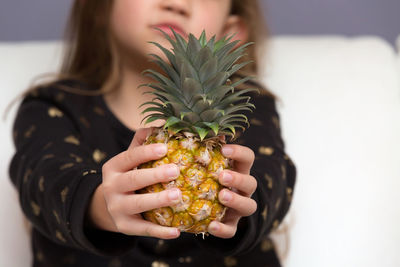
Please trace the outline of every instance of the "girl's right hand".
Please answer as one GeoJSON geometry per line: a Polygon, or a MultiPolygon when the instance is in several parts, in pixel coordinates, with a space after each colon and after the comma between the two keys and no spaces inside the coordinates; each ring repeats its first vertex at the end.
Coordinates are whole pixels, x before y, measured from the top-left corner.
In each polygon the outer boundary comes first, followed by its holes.
{"type": "Polygon", "coordinates": [[[142,145],[146,137],[152,130],[152,128],[144,128],[137,131],[128,149],[112,158],[105,163],[102,168],[103,180],[102,184],[97,188],[93,196],[88,213],[91,224],[100,229],[117,232],[129,235],[144,236],[150,236],[165,239],[177,238],[180,234],[179,228],[161,226],[143,219],[140,213],[146,211],[179,203],[181,199],[181,193],[179,189],[170,189],[155,193],[135,194],[136,191],[153,184],[171,181],[177,178],[179,174],[179,168],[174,164],[163,165],[155,168],[139,169],[135,169],[140,164],[163,157],[167,152],[167,146],[164,144],[156,144],[142,145]]]}

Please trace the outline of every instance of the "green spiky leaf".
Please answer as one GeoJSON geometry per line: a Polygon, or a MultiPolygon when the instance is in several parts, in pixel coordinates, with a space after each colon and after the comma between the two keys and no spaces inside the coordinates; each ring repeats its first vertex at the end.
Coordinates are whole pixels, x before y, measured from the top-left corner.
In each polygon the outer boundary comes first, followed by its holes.
{"type": "Polygon", "coordinates": [[[199,136],[201,141],[206,137],[209,132],[210,131],[206,129],[201,127],[194,126],[195,129],[199,136]]]}
{"type": "Polygon", "coordinates": [[[218,123],[216,122],[202,122],[214,131],[215,135],[218,135],[219,127],[218,123]]]}
{"type": "Polygon", "coordinates": [[[164,130],[165,129],[171,126],[180,122],[182,121],[179,118],[172,116],[168,118],[164,126],[164,130]]]}
{"type": "Polygon", "coordinates": [[[205,47],[207,43],[205,30],[203,30],[199,38],[199,42],[201,46],[201,47],[205,47]]]}
{"type": "Polygon", "coordinates": [[[244,44],[236,48],[240,40],[233,40],[234,34],[217,40],[215,34],[208,41],[204,30],[198,39],[193,34],[183,37],[171,29],[173,33],[172,37],[160,30],[171,44],[172,50],[166,49],[157,43],[151,42],[163,52],[167,60],[155,54],[152,54],[154,64],[158,65],[162,72],[158,72],[152,69],[145,70],[143,74],[156,81],[142,85],[153,89],[145,94],[151,94],[155,97],[140,106],[147,106],[143,112],[146,116],[144,120],[148,123],[158,119],[166,120],[163,128],[174,134],[183,131],[197,134],[201,140],[205,138],[223,134],[229,135],[234,138],[236,128],[244,129],[244,125],[248,125],[248,121],[243,112],[251,111],[255,108],[249,101],[250,97],[245,94],[257,90],[252,88],[236,91],[235,87],[248,81],[252,77],[243,77],[239,81],[232,83],[229,79],[232,75],[251,62],[242,60],[245,50],[251,43],[244,44]]]}

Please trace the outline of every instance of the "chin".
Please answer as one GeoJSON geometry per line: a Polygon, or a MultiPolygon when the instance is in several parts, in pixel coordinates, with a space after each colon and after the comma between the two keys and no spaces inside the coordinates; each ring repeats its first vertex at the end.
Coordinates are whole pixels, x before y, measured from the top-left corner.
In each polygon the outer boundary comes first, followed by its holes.
{"type": "MultiPolygon", "coordinates": [[[[167,61],[167,59],[165,55],[158,47],[151,43],[148,43],[146,44],[147,48],[145,54],[150,58],[148,59],[153,59],[153,57],[149,55],[151,54],[154,54],[161,57],[162,59],[167,61]]],[[[151,40],[158,43],[168,49],[172,49],[172,47],[169,43],[165,38],[159,38],[151,40]]]]}

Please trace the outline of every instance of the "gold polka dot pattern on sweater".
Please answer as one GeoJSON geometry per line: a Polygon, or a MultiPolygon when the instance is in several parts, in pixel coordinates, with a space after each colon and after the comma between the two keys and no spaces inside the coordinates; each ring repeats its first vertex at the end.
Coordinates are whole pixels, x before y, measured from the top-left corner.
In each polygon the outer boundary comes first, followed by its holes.
{"type": "Polygon", "coordinates": [[[80,145],[80,141],[75,136],[71,135],[70,135],[66,137],[65,136],[64,142],[76,145],[80,145]]]}
{"type": "Polygon", "coordinates": [[[57,118],[57,117],[59,118],[63,116],[63,112],[59,110],[59,109],[55,107],[52,107],[48,109],[48,115],[53,118],[57,118]]]}
{"type": "Polygon", "coordinates": [[[274,149],[271,147],[260,146],[258,152],[261,154],[269,156],[273,154],[274,153],[274,149]]]}
{"type": "Polygon", "coordinates": [[[62,203],[65,203],[66,199],[69,189],[68,187],[65,187],[61,192],[60,194],[62,203]]]}
{"type": "Polygon", "coordinates": [[[106,153],[98,149],[96,149],[93,153],[92,158],[93,156],[93,160],[97,163],[100,163],[102,161],[106,158],[106,153]]]}

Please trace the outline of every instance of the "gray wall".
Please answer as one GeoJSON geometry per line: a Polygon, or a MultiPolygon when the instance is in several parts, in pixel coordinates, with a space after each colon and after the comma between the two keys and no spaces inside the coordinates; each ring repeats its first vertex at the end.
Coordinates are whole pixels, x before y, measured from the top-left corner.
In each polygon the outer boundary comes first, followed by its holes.
{"type": "MultiPolygon", "coordinates": [[[[350,36],[364,34],[380,35],[392,43],[400,33],[400,0],[261,0],[271,29],[274,34],[344,34],[350,36]]],[[[39,40],[49,40],[61,38],[65,21],[72,0],[0,0],[0,41],[39,40]]]]}
{"type": "Polygon", "coordinates": [[[262,1],[269,25],[273,33],[278,34],[344,34],[349,36],[365,34],[381,36],[393,44],[399,34],[400,36],[400,0],[260,0],[262,1]]]}
{"type": "Polygon", "coordinates": [[[49,40],[61,38],[66,19],[72,0],[0,0],[0,41],[40,40],[49,40]]]}

